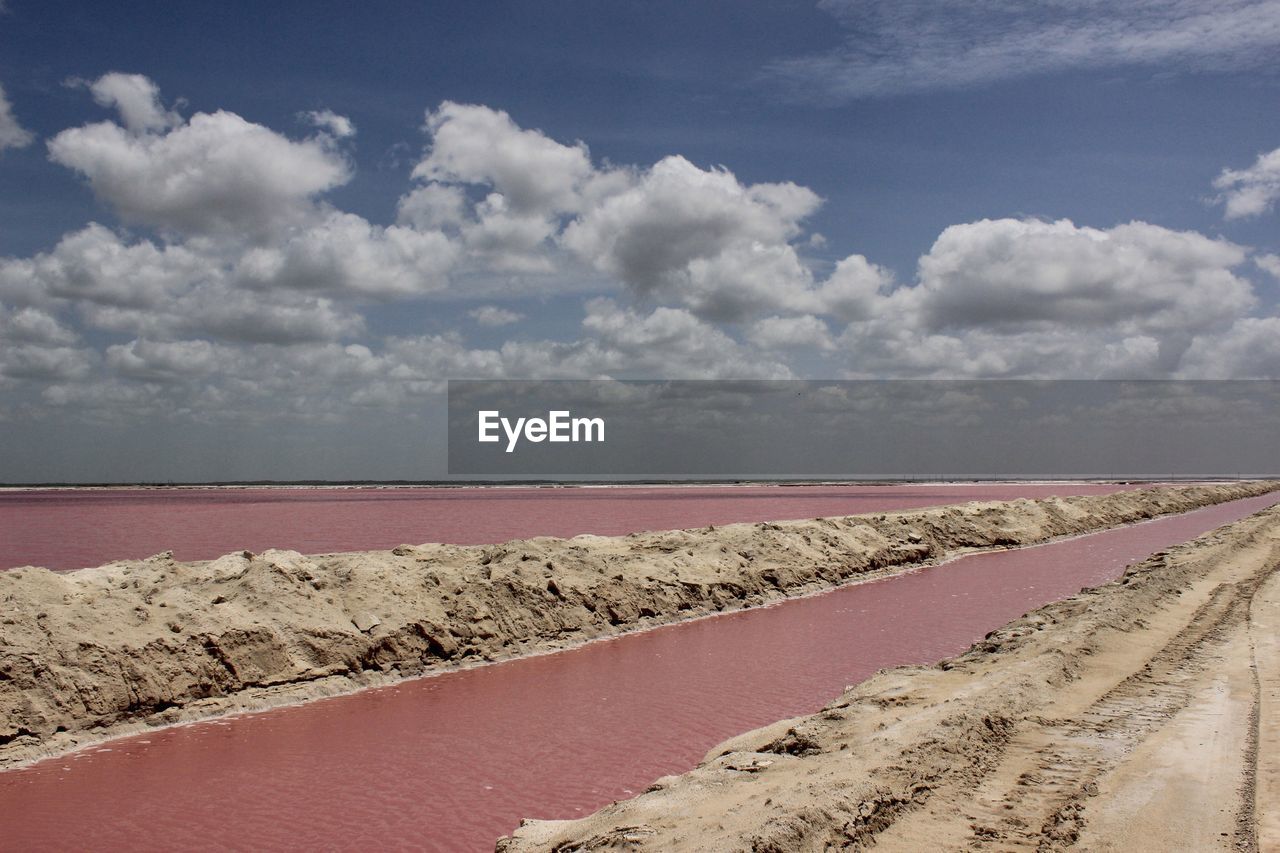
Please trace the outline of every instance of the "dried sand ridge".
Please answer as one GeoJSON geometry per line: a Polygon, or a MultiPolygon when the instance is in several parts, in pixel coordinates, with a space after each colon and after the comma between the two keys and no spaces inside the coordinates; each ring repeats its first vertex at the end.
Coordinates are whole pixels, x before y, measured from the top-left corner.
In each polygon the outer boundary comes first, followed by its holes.
{"type": "Polygon", "coordinates": [[[166,555],[62,574],[31,568],[0,572],[0,767],[149,726],[332,694],[440,668],[546,650],[596,637],[763,602],[942,559],[966,550],[1034,543],[1265,492],[1277,484],[1254,483],[1136,490],[1108,495],[978,503],[889,514],[637,534],[624,537],[539,538],[490,546],[409,545],[387,551],[310,556],[284,551],[231,554],[210,562],[181,563],[166,555]]]}
{"type": "Polygon", "coordinates": [[[721,744],[692,772],[659,780],[648,792],[577,821],[529,822],[498,845],[502,852],[599,849],[803,851],[850,847],[894,851],[943,850],[1280,850],[1280,689],[1280,507],[1275,507],[1135,564],[1121,580],[1036,610],[998,630],[963,655],[934,666],[890,670],[850,690],[815,715],[776,724],[721,744]]]}

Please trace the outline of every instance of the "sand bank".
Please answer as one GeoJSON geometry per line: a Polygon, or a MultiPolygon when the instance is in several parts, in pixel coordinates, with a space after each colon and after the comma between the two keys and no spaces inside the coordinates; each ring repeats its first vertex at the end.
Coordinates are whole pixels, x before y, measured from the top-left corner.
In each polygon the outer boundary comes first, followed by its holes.
{"type": "Polygon", "coordinates": [[[799,851],[846,847],[882,850],[1280,850],[1280,639],[1280,507],[1274,507],[1131,566],[1120,580],[1039,609],[992,633],[964,654],[933,667],[894,668],[852,688],[813,716],[780,722],[721,744],[692,772],[658,780],[646,793],[579,820],[528,822],[498,846],[500,851],[614,849],[799,851]]]}
{"type": "Polygon", "coordinates": [[[236,553],[208,562],[182,563],[167,555],[60,574],[30,567],[0,574],[0,765],[19,762],[147,727],[324,696],[443,668],[549,650],[597,637],[764,602],[944,559],[967,550],[1030,544],[1268,491],[1277,484],[1253,483],[1135,490],[1111,495],[976,503],[906,512],[605,537],[539,538],[489,546],[408,545],[387,551],[305,556],[292,552],[236,553]]]}

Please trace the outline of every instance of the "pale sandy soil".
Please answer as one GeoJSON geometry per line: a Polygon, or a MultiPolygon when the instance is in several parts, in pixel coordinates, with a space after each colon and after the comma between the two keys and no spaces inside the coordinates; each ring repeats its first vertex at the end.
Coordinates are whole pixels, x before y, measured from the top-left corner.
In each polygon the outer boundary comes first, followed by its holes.
{"type": "Polygon", "coordinates": [[[600,637],[761,603],[935,562],[972,550],[1031,544],[1269,491],[1276,482],[1152,488],[1102,495],[968,504],[886,514],[644,533],[620,537],[539,538],[489,546],[418,545],[383,551],[308,556],[286,551],[231,554],[209,562],[182,563],[167,555],[62,574],[30,567],[0,573],[0,768],[154,726],[310,699],[438,670],[550,650],[600,637]]]}
{"type": "Polygon", "coordinates": [[[873,847],[878,851],[969,850],[1036,850],[1147,851],[1280,850],[1280,507],[1273,508],[1135,564],[1119,581],[1039,609],[993,633],[968,652],[936,666],[893,669],[847,691],[819,713],[744,734],[712,750],[697,770],[658,781],[649,791],[577,821],[528,822],[498,846],[501,851],[626,849],[631,850],[799,851],[873,847]]]}

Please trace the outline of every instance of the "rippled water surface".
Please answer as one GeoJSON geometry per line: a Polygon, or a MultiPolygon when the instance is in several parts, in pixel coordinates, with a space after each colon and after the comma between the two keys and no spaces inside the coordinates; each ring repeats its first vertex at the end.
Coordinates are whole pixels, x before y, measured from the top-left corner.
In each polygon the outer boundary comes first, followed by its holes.
{"type": "Polygon", "coordinates": [[[587,488],[367,488],[0,490],[0,569],[26,565],[72,569],[172,550],[179,560],[211,559],[236,550],[292,549],[307,553],[374,549],[429,542],[480,544],[539,535],[570,536],[582,533],[613,535],[637,531],[884,511],[982,499],[1106,493],[1123,487],[1103,484],[926,484],[894,486],[772,486],[587,488]]]}
{"type": "Polygon", "coordinates": [[[162,730],[0,774],[0,848],[17,850],[48,849],[361,849],[488,850],[523,817],[571,818],[642,789],[658,776],[690,768],[719,740],[775,720],[816,710],[844,688],[889,665],[931,662],[962,650],[985,633],[1034,607],[1116,577],[1127,563],[1276,502],[1269,495],[1036,548],[972,556],[941,566],[768,607],[675,625],[554,654],[411,681],[395,686],[253,715],[162,730]]]}

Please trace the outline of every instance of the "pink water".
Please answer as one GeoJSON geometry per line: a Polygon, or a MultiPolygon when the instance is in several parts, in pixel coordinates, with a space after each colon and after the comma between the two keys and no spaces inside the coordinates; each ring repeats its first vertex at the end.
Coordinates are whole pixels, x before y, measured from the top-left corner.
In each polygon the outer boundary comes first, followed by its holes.
{"type": "Polygon", "coordinates": [[[0,775],[0,847],[13,850],[336,849],[491,850],[496,837],[512,830],[521,817],[572,818],[644,788],[656,777],[690,768],[714,743],[753,727],[817,709],[842,689],[889,665],[930,662],[960,651],[985,633],[1036,606],[1114,578],[1133,560],[1280,501],[1267,495],[1036,548],[967,557],[942,566],[768,607],[675,625],[549,655],[478,668],[255,715],[162,730],[0,775]]]}
{"type": "Polygon", "coordinates": [[[180,560],[210,559],[237,550],[293,549],[305,553],[376,549],[429,542],[481,544],[539,535],[568,536],[584,533],[615,535],[637,531],[885,511],[982,499],[1109,493],[1125,485],[1073,483],[1069,484],[943,484],[880,486],[764,486],[581,488],[285,488],[32,490],[0,491],[0,570],[25,565],[72,569],[172,550],[180,560]]]}

